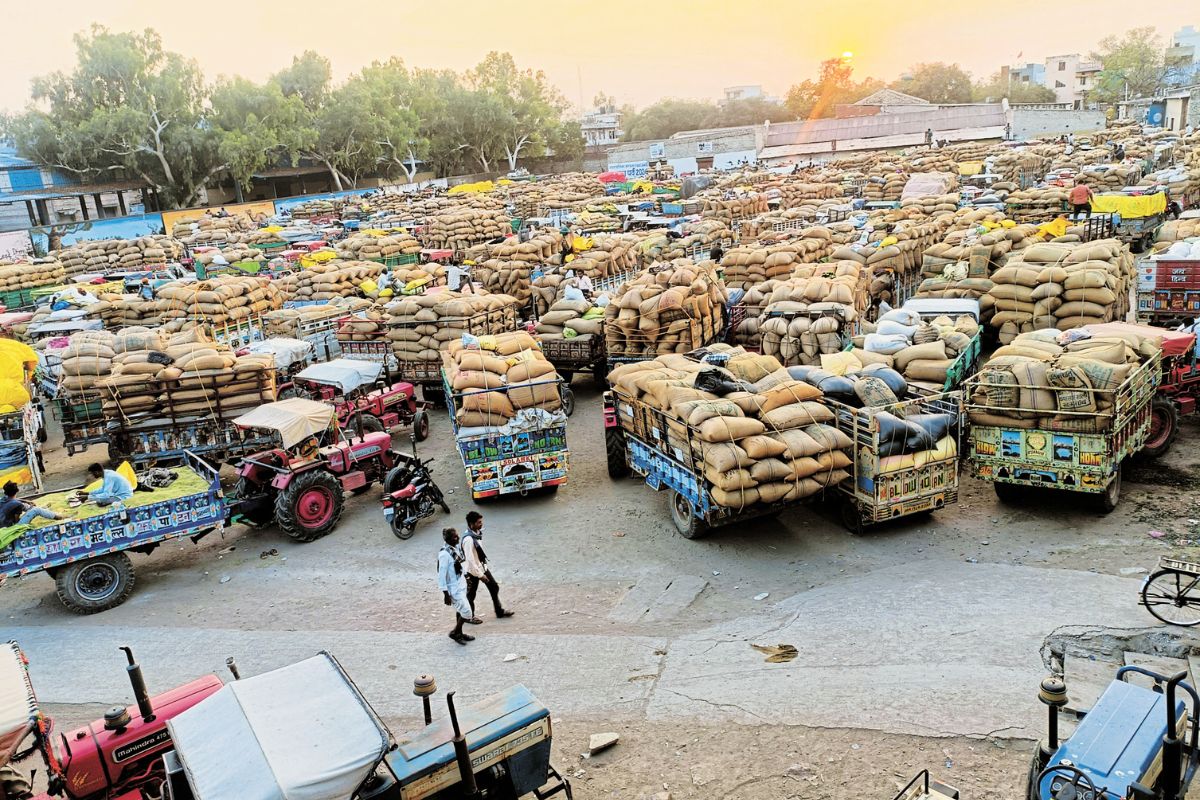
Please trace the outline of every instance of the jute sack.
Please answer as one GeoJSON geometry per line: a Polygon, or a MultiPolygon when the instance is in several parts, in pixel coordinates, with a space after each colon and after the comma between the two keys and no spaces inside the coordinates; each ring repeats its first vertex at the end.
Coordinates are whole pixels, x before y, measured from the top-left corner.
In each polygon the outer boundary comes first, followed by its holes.
{"type": "Polygon", "coordinates": [[[718,416],[705,420],[699,427],[699,434],[701,439],[708,442],[727,442],[736,441],[746,437],[762,433],[767,429],[762,421],[746,417],[718,416]]]}

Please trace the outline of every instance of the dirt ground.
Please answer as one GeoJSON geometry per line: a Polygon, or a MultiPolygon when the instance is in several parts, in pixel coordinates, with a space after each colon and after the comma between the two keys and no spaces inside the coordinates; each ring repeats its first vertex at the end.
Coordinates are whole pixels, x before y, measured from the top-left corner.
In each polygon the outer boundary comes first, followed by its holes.
{"type": "MultiPolygon", "coordinates": [[[[92,617],[73,617],[55,600],[53,583],[44,574],[10,581],[0,590],[0,608],[11,636],[31,643],[33,681],[62,729],[129,698],[116,646],[135,642],[153,689],[220,667],[231,654],[252,674],[328,646],[343,660],[394,730],[412,727],[408,676],[428,670],[472,700],[515,681],[528,685],[554,714],[555,761],[583,798],[670,797],[741,800],[889,798],[923,767],[971,797],[1018,797],[1043,711],[1035,696],[1043,670],[1035,644],[1066,621],[1105,625],[1111,608],[1129,608],[1125,621],[1155,622],[1136,606],[1136,583],[1161,555],[1200,553],[1200,511],[1195,505],[1200,459],[1190,445],[1200,431],[1189,420],[1173,451],[1162,462],[1128,464],[1120,508],[1104,516],[1091,498],[1034,490],[1017,505],[1002,505],[989,486],[964,475],[958,505],[851,536],[840,525],[834,507],[818,506],[685,540],[671,526],[664,497],[633,480],[613,481],[606,474],[598,393],[586,375],[573,382],[580,403],[567,431],[572,463],[569,483],[558,494],[471,504],[444,417],[436,414],[431,439],[420,446],[453,510],[424,522],[410,541],[394,539],[381,517],[377,491],[348,500],[342,524],[332,535],[311,544],[295,544],[274,529],[234,528],[196,543],[173,543],[135,561],[138,583],[125,605],[92,617]],[[488,551],[514,618],[474,627],[479,641],[460,648],[446,638],[449,620],[435,584],[435,563],[442,524],[459,524],[472,507],[485,513],[488,551]],[[938,624],[940,600],[900,594],[908,570],[914,582],[962,572],[975,564],[1042,579],[965,614],[978,622],[969,630],[938,624]],[[821,639],[794,640],[801,657],[765,673],[761,657],[741,645],[733,657],[695,649],[696,641],[727,642],[729,629],[762,643],[786,622],[794,638],[807,613],[822,613],[821,639]],[[981,656],[984,662],[956,671],[954,647],[989,630],[989,614],[1022,652],[981,656]],[[592,759],[582,759],[590,733],[619,732],[621,743],[592,759]],[[771,681],[807,680],[824,669],[809,694],[793,687],[773,702],[771,681]],[[1006,724],[986,724],[974,714],[982,707],[1006,724]],[[997,703],[997,687],[1027,700],[997,703]],[[1030,613],[1030,593],[1046,602],[1030,613]],[[851,584],[854,596],[828,598],[851,584]],[[1089,587],[1056,594],[1057,585],[1089,587]]],[[[75,485],[98,450],[67,458],[54,431],[44,456],[53,488],[75,485]]],[[[949,593],[967,603],[995,585],[973,585],[969,573],[949,593]]]]}

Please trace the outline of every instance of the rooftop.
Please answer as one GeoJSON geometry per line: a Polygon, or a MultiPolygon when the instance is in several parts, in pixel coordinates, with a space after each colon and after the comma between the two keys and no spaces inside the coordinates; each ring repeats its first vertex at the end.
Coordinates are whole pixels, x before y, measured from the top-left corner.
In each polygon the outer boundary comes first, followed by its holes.
{"type": "Polygon", "coordinates": [[[885,88],[877,91],[857,101],[852,105],[863,106],[913,105],[930,105],[929,101],[921,98],[894,90],[885,88]]]}

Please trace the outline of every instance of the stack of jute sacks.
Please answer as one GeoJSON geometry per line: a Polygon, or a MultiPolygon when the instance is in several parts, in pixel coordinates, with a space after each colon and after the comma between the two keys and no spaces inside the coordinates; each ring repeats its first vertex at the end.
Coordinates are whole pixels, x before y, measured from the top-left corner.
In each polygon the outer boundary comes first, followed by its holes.
{"type": "Polygon", "coordinates": [[[705,218],[720,220],[728,224],[734,221],[745,220],[769,211],[768,201],[765,194],[755,192],[744,195],[727,198],[719,196],[708,196],[702,193],[699,197],[701,201],[701,215],[705,218]]]}
{"type": "Polygon", "coordinates": [[[340,297],[321,304],[304,306],[299,308],[284,308],[268,312],[263,316],[264,324],[264,333],[266,337],[304,338],[306,324],[336,319],[366,310],[373,305],[371,301],[364,298],[350,297],[340,297]]]}
{"type": "Polygon", "coordinates": [[[1070,189],[1063,187],[1026,188],[1011,192],[1006,199],[1005,205],[1008,216],[1018,222],[1030,222],[1039,223],[1049,221],[1065,213],[1070,189]]]}
{"type": "Polygon", "coordinates": [[[454,412],[462,435],[464,429],[495,428],[505,426],[516,418],[538,410],[553,414],[561,409],[560,379],[553,365],[545,357],[536,341],[525,331],[512,331],[452,341],[447,346],[444,361],[446,379],[454,393],[454,412]]]}
{"type": "Polygon", "coordinates": [[[942,241],[927,248],[923,255],[921,273],[924,279],[914,294],[920,297],[981,299],[993,287],[989,276],[1007,263],[1010,253],[1019,252],[1037,241],[1037,227],[1029,224],[1018,225],[1010,220],[997,218],[999,214],[973,211],[972,215],[984,215],[977,219],[972,217],[973,226],[950,231],[942,241]]]}
{"type": "Polygon", "coordinates": [[[316,199],[308,200],[293,206],[289,210],[290,216],[297,219],[340,213],[346,201],[337,197],[336,199],[316,199]]]}
{"type": "Polygon", "coordinates": [[[239,233],[231,237],[230,242],[247,246],[258,245],[274,245],[287,244],[288,240],[281,236],[281,231],[273,228],[257,228],[252,230],[239,233]]]}
{"type": "Polygon", "coordinates": [[[332,299],[359,295],[362,291],[361,287],[365,282],[369,286],[375,283],[384,270],[382,263],[371,261],[342,261],[337,259],[305,267],[277,279],[273,283],[287,300],[308,300],[327,301],[332,299]]]}
{"type": "Polygon", "coordinates": [[[340,257],[347,260],[376,260],[405,255],[416,255],[420,253],[421,243],[409,233],[402,231],[394,231],[382,236],[360,233],[355,234],[335,243],[334,248],[340,257]]]}
{"type": "Polygon", "coordinates": [[[511,226],[508,216],[500,209],[464,206],[457,209],[427,217],[420,236],[422,242],[426,247],[464,250],[476,244],[510,234],[511,226]]]}
{"type": "Polygon", "coordinates": [[[159,235],[152,235],[129,240],[115,239],[83,242],[50,254],[61,262],[68,275],[119,270],[132,270],[147,266],[155,266],[179,260],[183,252],[181,244],[170,237],[159,235]]]}
{"type": "Polygon", "coordinates": [[[992,189],[999,189],[1011,192],[1017,190],[1022,177],[1027,181],[1040,180],[1050,168],[1051,160],[1046,154],[1030,148],[1023,148],[1001,153],[996,156],[992,165],[992,172],[1003,177],[1003,188],[993,182],[992,189]]]}
{"type": "Polygon", "coordinates": [[[532,281],[531,288],[534,314],[539,318],[547,312],[558,300],[562,299],[568,288],[580,288],[581,279],[578,273],[570,278],[566,276],[567,270],[555,270],[542,275],[532,281]]]}
{"type": "Polygon", "coordinates": [[[138,294],[122,293],[104,293],[99,295],[100,303],[95,304],[96,309],[104,323],[105,328],[115,331],[133,326],[156,327],[162,323],[163,304],[157,300],[146,300],[138,294]]]}
{"type": "Polygon", "coordinates": [[[8,292],[56,284],[64,280],[66,276],[64,265],[56,259],[49,258],[24,261],[14,261],[0,258],[0,292],[8,292]]]}
{"type": "MultiPolygon", "coordinates": [[[[663,355],[653,360],[616,366],[609,374],[609,380],[621,397],[661,412],[667,429],[659,432],[663,446],[681,454],[706,480],[706,488],[715,504],[730,509],[752,509],[755,505],[803,500],[847,480],[853,442],[833,426],[834,414],[822,401],[822,391],[792,376],[776,359],[724,345],[705,348],[706,363],[684,354],[663,355]]],[[[622,424],[634,424],[622,416],[622,424]]],[[[637,433],[651,439],[645,430],[637,433]]]]}
{"type": "Polygon", "coordinates": [[[546,230],[522,243],[513,238],[499,244],[481,246],[484,254],[471,271],[473,281],[479,283],[487,292],[509,294],[524,304],[531,296],[531,274],[534,269],[551,262],[561,255],[562,235],[557,231],[546,230]]]}
{"type": "Polygon", "coordinates": [[[173,324],[173,330],[183,329],[183,322],[200,322],[215,325],[237,323],[282,307],[283,297],[278,287],[266,278],[243,276],[221,276],[204,281],[192,282],[171,281],[157,288],[155,294],[165,324],[173,324]]]}
{"type": "Polygon", "coordinates": [[[942,386],[946,381],[948,371],[961,354],[967,351],[980,331],[980,324],[972,316],[964,315],[955,318],[940,316],[932,320],[923,320],[918,313],[904,309],[894,309],[884,314],[875,324],[864,324],[870,331],[854,338],[854,347],[851,351],[861,363],[881,363],[897,371],[910,381],[921,382],[942,386]]]}
{"type": "Polygon", "coordinates": [[[839,352],[857,329],[859,316],[867,307],[867,284],[865,271],[855,262],[843,261],[830,264],[810,265],[799,270],[797,277],[774,283],[756,320],[762,353],[776,357],[786,365],[818,363],[820,354],[839,352]]]}
{"type": "Polygon", "coordinates": [[[216,217],[206,214],[196,219],[177,223],[172,227],[171,236],[183,243],[190,245],[211,244],[220,245],[238,241],[238,234],[255,230],[257,226],[247,215],[235,214],[225,217],[216,217]]]}
{"type": "Polygon", "coordinates": [[[589,249],[574,253],[574,258],[563,267],[572,270],[578,275],[586,275],[593,280],[601,279],[638,270],[641,265],[638,237],[628,234],[597,234],[590,237],[592,245],[589,249]]]}
{"type": "Polygon", "coordinates": [[[908,176],[900,172],[881,172],[873,169],[872,174],[862,188],[862,197],[869,202],[890,202],[900,200],[908,176]]]}
{"type": "Polygon", "coordinates": [[[1200,217],[1194,218],[1183,218],[1176,220],[1169,220],[1161,226],[1156,236],[1156,242],[1172,242],[1190,238],[1200,236],[1200,217]]]}
{"type": "Polygon", "coordinates": [[[595,306],[588,300],[570,300],[563,298],[550,305],[547,311],[539,316],[536,331],[539,338],[578,338],[584,336],[602,336],[604,329],[604,312],[601,307],[595,306]]]}
{"type": "Polygon", "coordinates": [[[442,349],[466,334],[481,336],[512,330],[516,327],[518,304],[514,297],[498,294],[476,295],[445,291],[418,296],[407,297],[394,301],[387,306],[388,317],[385,322],[386,338],[392,342],[392,348],[397,360],[404,362],[420,361],[440,364],[442,349]]]}
{"type": "Polygon", "coordinates": [[[1161,338],[1144,335],[1144,330],[1105,330],[1108,326],[1100,325],[1093,331],[1086,328],[1064,332],[1048,329],[1021,334],[995,352],[979,373],[968,381],[969,391],[968,411],[972,424],[1015,428],[1084,433],[1101,432],[1110,428],[1114,417],[1116,392],[1137,367],[1161,351],[1161,338]]]}
{"type": "Polygon", "coordinates": [[[158,329],[132,328],[99,337],[90,332],[77,341],[74,336],[62,364],[62,387],[72,391],[97,390],[102,398],[105,417],[113,418],[160,414],[181,416],[221,414],[275,400],[274,367],[271,356],[238,356],[226,347],[207,340],[201,328],[168,336],[158,329]],[[102,369],[96,377],[88,377],[102,369]]]}
{"type": "Polygon", "coordinates": [[[733,233],[725,222],[717,219],[706,219],[695,222],[685,223],[680,230],[681,237],[677,239],[669,238],[663,231],[645,231],[634,234],[641,240],[639,246],[645,262],[666,261],[688,257],[692,250],[708,251],[711,247],[719,245],[723,247],[729,246],[734,239],[733,233]]]}
{"type": "Polygon", "coordinates": [[[229,264],[246,261],[258,261],[260,265],[268,260],[264,251],[248,244],[234,243],[227,243],[219,247],[213,245],[199,246],[193,249],[192,256],[195,262],[208,266],[218,263],[217,257],[229,264]]]}
{"type": "Polygon", "coordinates": [[[686,353],[714,340],[721,334],[724,322],[724,308],[727,298],[725,286],[716,273],[715,264],[709,260],[697,264],[685,258],[655,265],[620,287],[605,308],[605,329],[607,352],[610,357],[649,358],[665,353],[686,353]]]}
{"type": "Polygon", "coordinates": [[[545,211],[559,209],[572,208],[577,204],[605,196],[605,187],[594,174],[584,173],[565,173],[553,176],[543,181],[518,183],[508,186],[505,190],[516,211],[517,216],[524,219],[545,215],[545,211]]]}
{"type": "Polygon", "coordinates": [[[831,233],[827,228],[813,227],[802,230],[798,236],[777,244],[739,246],[728,251],[722,256],[721,264],[726,285],[732,288],[748,289],[755,284],[768,280],[790,277],[797,266],[814,263],[827,258],[833,250],[831,233]]]}
{"type": "Polygon", "coordinates": [[[616,232],[621,230],[622,224],[620,219],[612,213],[585,210],[577,214],[573,223],[579,229],[590,233],[609,232],[616,232]]]}
{"type": "Polygon", "coordinates": [[[994,311],[989,324],[997,329],[1001,343],[1011,342],[1019,333],[1049,328],[1069,329],[1095,323],[1124,319],[1128,306],[1128,293],[1135,275],[1134,259],[1127,246],[1114,239],[1104,239],[1086,243],[1043,243],[1032,245],[1010,256],[1005,266],[991,276],[994,285],[988,294],[994,311]]]}
{"type": "Polygon", "coordinates": [[[798,180],[789,180],[785,179],[769,191],[777,192],[782,208],[792,208],[808,204],[808,201],[819,200],[828,200],[843,197],[844,189],[840,184],[832,183],[816,183],[798,180]]]}

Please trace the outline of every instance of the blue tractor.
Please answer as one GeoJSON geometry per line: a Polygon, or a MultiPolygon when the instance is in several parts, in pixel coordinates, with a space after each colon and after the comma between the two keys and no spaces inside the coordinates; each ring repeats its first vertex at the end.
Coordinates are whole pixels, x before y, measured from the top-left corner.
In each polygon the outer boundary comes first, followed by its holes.
{"type": "Polygon", "coordinates": [[[1085,715],[1069,738],[1059,742],[1059,712],[1068,702],[1065,683],[1055,676],[1042,681],[1038,697],[1048,708],[1047,740],[1037,746],[1029,776],[1027,800],[1184,800],[1195,773],[1200,755],[1198,747],[1200,696],[1185,680],[1186,671],[1168,677],[1137,666],[1120,667],[1114,680],[1085,715]],[[1150,679],[1152,688],[1132,683],[1129,679],[1136,674],[1150,679]]]}

